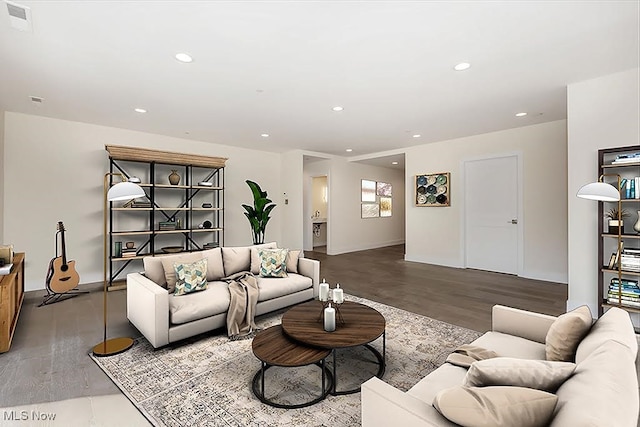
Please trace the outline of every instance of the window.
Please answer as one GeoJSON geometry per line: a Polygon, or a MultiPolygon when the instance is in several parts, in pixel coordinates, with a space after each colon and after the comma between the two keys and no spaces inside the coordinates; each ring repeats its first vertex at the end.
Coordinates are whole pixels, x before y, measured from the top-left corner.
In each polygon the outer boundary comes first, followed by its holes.
{"type": "Polygon", "coordinates": [[[366,180],[361,180],[361,217],[365,218],[388,217],[392,217],[392,185],[389,183],[366,180]]]}

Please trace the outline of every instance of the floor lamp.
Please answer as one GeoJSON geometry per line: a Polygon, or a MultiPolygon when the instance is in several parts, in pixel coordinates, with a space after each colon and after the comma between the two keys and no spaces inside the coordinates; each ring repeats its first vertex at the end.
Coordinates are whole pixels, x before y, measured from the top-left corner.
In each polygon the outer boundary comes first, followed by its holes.
{"type": "Polygon", "coordinates": [[[104,199],[103,234],[103,305],[104,338],[102,342],[96,345],[93,349],[94,356],[108,356],[117,354],[128,350],[133,344],[133,339],[127,337],[119,338],[107,339],[107,259],[109,255],[107,249],[107,220],[108,202],[117,201],[129,200],[146,196],[146,194],[140,186],[134,183],[126,181],[124,176],[119,173],[107,173],[104,177],[104,185],[103,189],[104,199]],[[116,176],[121,177],[122,181],[112,186],[109,185],[109,177],[116,176]]]}
{"type": "Polygon", "coordinates": [[[592,200],[607,202],[617,202],[618,207],[617,210],[618,231],[617,240],[617,257],[618,293],[618,304],[621,305],[622,301],[622,270],[621,266],[622,248],[622,210],[620,192],[621,177],[617,174],[602,174],[596,182],[588,184],[580,188],[576,197],[592,200]],[[617,188],[610,184],[603,182],[605,176],[617,177],[617,188]]]}

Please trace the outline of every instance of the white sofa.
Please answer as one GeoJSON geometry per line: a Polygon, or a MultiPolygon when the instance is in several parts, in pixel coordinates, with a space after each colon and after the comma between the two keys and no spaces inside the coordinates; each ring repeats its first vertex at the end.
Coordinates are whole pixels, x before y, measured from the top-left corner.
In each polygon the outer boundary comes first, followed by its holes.
{"type": "Polygon", "coordinates": [[[257,253],[257,248],[276,248],[275,242],[269,244],[240,247],[223,247],[203,251],[144,258],[145,271],[141,273],[132,273],[127,275],[127,318],[143,335],[156,348],[202,333],[226,326],[226,315],[230,301],[228,284],[220,279],[240,271],[251,271],[256,274],[259,294],[255,315],[260,315],[318,297],[319,271],[319,261],[301,257],[297,259],[297,274],[289,270],[287,278],[267,278],[258,276],[259,260],[257,253]],[[208,266],[207,276],[208,286],[206,290],[184,295],[176,296],[167,290],[167,280],[166,271],[172,271],[173,262],[193,262],[206,257],[208,266]]]}
{"type": "MultiPolygon", "coordinates": [[[[595,322],[585,337],[579,342],[575,355],[576,370],[555,392],[558,399],[549,425],[553,427],[593,426],[636,427],[638,422],[639,398],[638,382],[635,364],[638,344],[628,312],[617,308],[611,308],[595,322]]],[[[386,426],[456,426],[437,411],[432,404],[439,391],[463,384],[467,372],[465,368],[446,363],[425,377],[405,393],[375,377],[362,384],[362,427],[386,426]]],[[[545,360],[545,337],[556,317],[495,305],[492,312],[492,329],[471,344],[494,351],[500,356],[526,359],[545,360]]]]}

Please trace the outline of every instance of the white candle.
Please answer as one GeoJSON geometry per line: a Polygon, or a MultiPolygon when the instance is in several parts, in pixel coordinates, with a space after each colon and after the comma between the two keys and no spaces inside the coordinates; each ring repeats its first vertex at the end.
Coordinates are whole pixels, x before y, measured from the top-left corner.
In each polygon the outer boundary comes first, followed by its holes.
{"type": "Polygon", "coordinates": [[[336,327],[335,312],[335,310],[330,303],[328,307],[324,309],[324,329],[325,331],[330,332],[335,331],[336,327]]]}
{"type": "Polygon", "coordinates": [[[329,284],[325,282],[324,283],[324,278],[323,281],[319,286],[319,297],[320,301],[328,301],[329,284]]]}
{"type": "Polygon", "coordinates": [[[336,289],[333,290],[333,302],[337,304],[342,304],[344,301],[344,297],[343,290],[341,289],[339,284],[337,284],[336,289]]]}

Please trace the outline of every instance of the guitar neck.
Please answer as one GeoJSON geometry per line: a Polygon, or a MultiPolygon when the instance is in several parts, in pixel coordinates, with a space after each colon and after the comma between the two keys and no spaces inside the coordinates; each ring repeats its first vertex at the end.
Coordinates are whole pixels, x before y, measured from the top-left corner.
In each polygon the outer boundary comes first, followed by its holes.
{"type": "Polygon", "coordinates": [[[59,222],[59,229],[61,237],[61,241],[62,261],[63,265],[67,265],[66,251],[65,234],[65,230],[63,225],[62,222],[59,222]]]}

